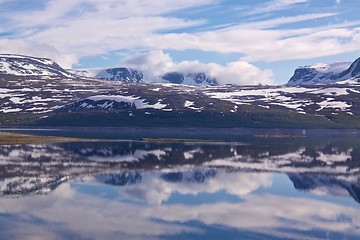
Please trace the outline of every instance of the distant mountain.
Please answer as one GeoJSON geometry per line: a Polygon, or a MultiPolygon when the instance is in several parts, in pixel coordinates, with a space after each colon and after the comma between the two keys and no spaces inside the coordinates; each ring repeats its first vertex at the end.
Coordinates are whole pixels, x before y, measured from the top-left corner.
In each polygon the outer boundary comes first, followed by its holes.
{"type": "Polygon", "coordinates": [[[129,82],[134,82],[139,83],[144,81],[143,73],[134,69],[131,69],[122,67],[120,68],[110,68],[99,72],[95,77],[95,78],[100,79],[116,81],[129,82]]]}
{"type": "Polygon", "coordinates": [[[360,57],[352,63],[348,62],[340,62],[328,64],[316,64],[307,66],[303,66],[296,69],[293,75],[287,84],[292,86],[299,85],[304,85],[325,84],[338,82],[352,79],[359,82],[360,74],[360,57]]]}
{"type": "Polygon", "coordinates": [[[219,85],[217,80],[214,78],[208,76],[204,73],[186,73],[174,72],[170,72],[161,77],[163,79],[171,83],[179,84],[198,85],[207,85],[214,86],[219,85]]]}
{"type": "MultiPolygon", "coordinates": [[[[144,74],[139,70],[133,69],[131,68],[119,67],[117,68],[111,68],[103,69],[99,68],[87,69],[82,69],[68,70],[71,72],[82,77],[87,77],[91,78],[107,80],[125,82],[131,83],[135,83],[154,82],[154,80],[150,81],[144,77],[144,74]]],[[[164,82],[176,84],[199,85],[208,85],[212,86],[219,85],[217,79],[211,77],[204,73],[199,72],[195,73],[169,72],[159,77],[159,82],[164,82]]]]}
{"type": "Polygon", "coordinates": [[[104,69],[100,68],[86,69],[82,69],[68,70],[71,72],[79,76],[84,77],[100,79],[105,80],[118,81],[132,83],[139,83],[144,82],[144,77],[142,72],[134,69],[122,67],[117,67],[119,68],[110,68],[104,69]]]}
{"type": "MultiPolygon", "coordinates": [[[[135,69],[123,67],[109,68],[74,69],[64,69],[51,59],[34,57],[21,55],[7,54],[0,54],[0,77],[8,79],[10,77],[16,76],[17,77],[37,79],[56,78],[87,78],[132,83],[139,83],[150,82],[149,80],[144,78],[144,74],[140,71],[135,69]]],[[[212,85],[210,86],[218,85],[218,81],[214,78],[208,76],[204,73],[189,73],[171,72],[163,75],[164,76],[159,76],[159,82],[165,82],[177,84],[200,85],[212,85]]]]}
{"type": "Polygon", "coordinates": [[[74,78],[74,75],[70,73],[61,67],[51,59],[34,57],[19,55],[4,54],[0,54],[0,77],[5,77],[15,76],[19,77],[48,78],[74,78]]]}

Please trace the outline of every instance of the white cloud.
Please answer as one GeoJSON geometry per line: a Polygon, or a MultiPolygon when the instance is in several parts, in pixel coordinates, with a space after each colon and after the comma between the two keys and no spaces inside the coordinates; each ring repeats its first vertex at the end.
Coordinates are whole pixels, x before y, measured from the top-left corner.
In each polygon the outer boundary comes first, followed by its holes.
{"type": "Polygon", "coordinates": [[[223,30],[227,31],[233,29],[268,29],[281,26],[287,24],[303,22],[308,21],[315,20],[328,17],[336,16],[339,14],[335,13],[315,13],[311,14],[304,14],[295,16],[287,17],[280,17],[267,20],[260,21],[241,24],[238,25],[234,27],[226,28],[223,30]]]}
{"type": "Polygon", "coordinates": [[[100,20],[96,18],[88,17],[90,18],[76,20],[70,26],[61,26],[42,31],[29,37],[32,41],[42,42],[45,38],[47,43],[53,45],[62,52],[75,52],[79,56],[85,56],[101,54],[111,51],[121,49],[141,48],[147,46],[147,40],[153,36],[154,32],[193,26],[202,23],[202,20],[194,21],[188,21],[175,18],[151,17],[141,17],[122,19],[108,19],[100,20]]]}
{"type": "MultiPolygon", "coordinates": [[[[45,51],[47,57],[55,56],[61,64],[67,66],[82,57],[99,55],[119,50],[141,51],[166,50],[179,50],[183,51],[197,49],[205,52],[230,53],[237,53],[245,56],[241,59],[246,62],[265,61],[276,61],[292,59],[306,59],[332,55],[360,50],[360,31],[356,28],[360,23],[352,21],[343,24],[313,25],[319,20],[338,17],[339,13],[328,13],[304,14],[296,16],[275,18],[267,16],[261,18],[266,20],[250,22],[226,23],[216,30],[205,25],[207,21],[196,16],[188,18],[174,17],[171,13],[181,10],[221,3],[217,0],[197,0],[173,1],[161,0],[157,1],[147,0],[88,0],[78,1],[66,0],[62,1],[52,0],[47,2],[43,9],[31,11],[10,12],[1,17],[9,21],[1,26],[1,32],[12,32],[11,39],[21,39],[24,50],[23,54],[30,54],[34,44],[39,47],[43,45],[45,50],[39,50],[37,55],[45,51]],[[207,28],[190,32],[183,29],[202,26],[207,28]],[[290,27],[298,23],[309,24],[307,28],[290,27]],[[57,54],[50,53],[50,47],[54,49],[57,54]]],[[[257,11],[272,15],[266,12],[297,6],[301,4],[306,4],[310,0],[274,0],[262,5],[257,11]]],[[[188,62],[194,64],[199,68],[209,68],[218,69],[217,74],[227,77],[220,72],[221,67],[235,71],[235,68],[250,69],[244,62],[225,66],[188,62]]],[[[15,48],[11,45],[12,40],[1,42],[4,50],[15,48]]],[[[251,76],[249,82],[264,82],[264,78],[269,78],[262,75],[262,80],[254,81],[251,76]]],[[[258,69],[252,67],[250,72],[257,73],[258,69]]],[[[185,67],[187,62],[174,65],[185,67]]]]}
{"type": "Polygon", "coordinates": [[[203,19],[196,19],[192,20],[170,17],[162,17],[160,14],[206,4],[212,4],[215,0],[207,0],[195,1],[187,0],[180,3],[176,3],[172,1],[130,1],[124,0],[120,1],[110,0],[105,1],[91,0],[87,0],[80,2],[67,0],[63,1],[50,1],[43,10],[28,12],[22,12],[13,14],[8,16],[12,21],[12,29],[20,29],[14,37],[53,46],[59,51],[63,53],[74,53],[77,57],[92,56],[105,53],[116,50],[147,47],[146,41],[156,32],[167,31],[196,26],[205,22],[203,19]]]}
{"type": "Polygon", "coordinates": [[[36,57],[41,57],[53,59],[57,63],[64,68],[70,68],[78,60],[76,56],[72,54],[61,54],[58,50],[53,47],[49,45],[26,40],[6,39],[0,39],[0,52],[5,53],[25,55],[28,55],[36,57]]]}
{"type": "Polygon", "coordinates": [[[272,1],[266,5],[271,6],[275,8],[283,8],[297,4],[304,3],[306,3],[310,1],[311,0],[274,0],[272,1]]]}
{"type": "Polygon", "coordinates": [[[360,49],[360,31],[356,29],[352,30],[346,29],[332,29],[330,30],[325,30],[304,35],[278,39],[271,43],[264,45],[263,52],[252,49],[250,50],[244,60],[250,61],[262,59],[266,61],[277,61],[289,59],[307,59],[344,53],[355,51],[360,49]]]}
{"type": "Polygon", "coordinates": [[[161,46],[165,49],[183,50],[192,49],[224,53],[237,53],[245,55],[242,60],[251,62],[258,61],[276,61],[294,59],[307,59],[344,53],[360,50],[360,28],[351,28],[360,25],[360,22],[352,22],[341,24],[336,24],[323,27],[318,27],[298,29],[289,29],[285,30],[279,29],[267,29],[289,22],[293,22],[294,18],[299,20],[312,19],[326,15],[310,15],[286,18],[240,25],[215,31],[211,31],[194,34],[168,34],[160,36],[158,35],[150,37],[146,42],[148,46],[152,47],[161,46]]]}
{"type": "Polygon", "coordinates": [[[247,84],[251,85],[256,84],[272,84],[272,72],[269,70],[262,70],[247,62],[241,61],[231,62],[225,65],[221,65],[216,63],[202,63],[198,61],[183,61],[178,63],[174,62],[169,54],[166,54],[162,51],[150,51],[152,52],[125,57],[122,62],[123,65],[143,71],[145,78],[154,81],[159,80],[159,77],[169,72],[198,73],[200,72],[205,73],[209,76],[217,79],[220,84],[247,84]]]}
{"type": "Polygon", "coordinates": [[[104,1],[96,0],[73,1],[69,0],[60,1],[52,0],[47,2],[43,10],[10,12],[3,15],[3,19],[8,19],[7,24],[2,26],[1,32],[12,32],[11,39],[22,39],[15,43],[16,47],[12,46],[13,40],[3,40],[2,45],[4,52],[13,52],[25,54],[32,54],[50,57],[57,54],[49,54],[49,48],[61,53],[65,59],[61,60],[68,68],[69,56],[73,55],[78,58],[106,53],[114,50],[146,47],[146,39],[156,32],[174,30],[203,24],[206,20],[200,19],[189,20],[171,17],[164,17],[160,15],[192,7],[196,7],[215,3],[217,0],[187,0],[179,2],[161,0],[157,1],[141,0],[108,0],[104,1]],[[41,51],[36,52],[31,50],[34,46],[41,51]],[[42,45],[45,49],[40,49],[42,45]]]}
{"type": "Polygon", "coordinates": [[[298,4],[302,4],[310,2],[310,0],[273,0],[273,1],[266,3],[264,6],[254,10],[249,12],[249,14],[253,14],[264,13],[274,11],[283,10],[298,4]]]}
{"type": "Polygon", "coordinates": [[[218,0],[184,0],[180,2],[176,1],[159,0],[155,1],[151,0],[86,0],[79,1],[65,0],[60,1],[56,0],[48,0],[43,9],[36,10],[28,12],[21,12],[13,14],[8,14],[7,16],[15,21],[18,25],[36,27],[40,24],[46,26],[63,25],[71,22],[77,19],[84,19],[88,17],[93,17],[99,20],[112,18],[121,19],[136,17],[143,17],[158,16],[164,14],[189,8],[212,4],[216,3],[218,0]]]}

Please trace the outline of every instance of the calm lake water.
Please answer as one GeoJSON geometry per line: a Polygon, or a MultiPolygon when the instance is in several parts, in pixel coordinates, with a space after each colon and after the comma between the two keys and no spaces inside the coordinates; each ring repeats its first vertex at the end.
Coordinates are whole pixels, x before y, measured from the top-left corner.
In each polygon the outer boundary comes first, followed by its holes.
{"type": "Polygon", "coordinates": [[[223,239],[360,239],[360,140],[358,136],[311,136],[283,139],[244,137],[237,141],[206,143],[158,143],[130,140],[32,145],[0,146],[0,239],[223,239]]]}

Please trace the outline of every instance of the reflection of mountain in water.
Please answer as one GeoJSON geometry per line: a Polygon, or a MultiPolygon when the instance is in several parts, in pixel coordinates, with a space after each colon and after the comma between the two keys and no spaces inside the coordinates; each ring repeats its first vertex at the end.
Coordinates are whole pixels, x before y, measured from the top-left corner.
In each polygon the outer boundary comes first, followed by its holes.
{"type": "Polygon", "coordinates": [[[198,170],[194,172],[189,176],[190,175],[185,175],[184,173],[180,172],[165,173],[161,175],[161,178],[166,181],[175,183],[178,182],[186,181],[187,182],[193,182],[202,183],[206,180],[210,178],[215,178],[217,172],[214,170],[202,171],[198,170]]]}
{"type": "Polygon", "coordinates": [[[95,164],[70,153],[66,151],[61,147],[49,145],[26,145],[22,146],[0,146],[0,157],[1,161],[0,170],[0,195],[10,195],[39,194],[46,193],[54,189],[60,184],[75,175],[86,173],[94,173],[101,171],[102,167],[94,168],[95,164]]]}
{"type": "Polygon", "coordinates": [[[123,186],[143,183],[143,173],[149,171],[161,172],[161,179],[168,182],[177,183],[192,182],[203,183],[210,179],[218,178],[216,170],[258,172],[279,172],[288,173],[298,189],[303,189],[301,183],[309,189],[314,189],[313,185],[326,186],[330,189],[345,189],[358,201],[358,181],[349,179],[360,179],[360,159],[359,140],[346,138],[346,140],[337,139],[333,140],[323,139],[312,142],[308,139],[292,141],[290,145],[288,141],[274,143],[263,140],[247,145],[228,143],[215,144],[211,143],[204,144],[198,143],[160,143],[138,142],[113,142],[67,143],[52,145],[0,146],[0,195],[8,195],[39,194],[49,192],[63,182],[75,177],[85,175],[96,175],[100,182],[113,185],[123,186]],[[202,170],[184,174],[184,171],[195,167],[202,170]]]}
{"type": "Polygon", "coordinates": [[[96,176],[96,179],[100,182],[111,185],[118,186],[123,186],[130,185],[134,184],[141,183],[142,179],[142,174],[138,172],[123,172],[125,173],[112,174],[100,175],[96,176]]]}
{"type": "Polygon", "coordinates": [[[342,177],[330,176],[325,175],[307,174],[288,174],[289,178],[293,182],[294,186],[297,190],[310,191],[316,194],[330,195],[341,196],[346,196],[350,195],[353,199],[360,203],[360,178],[352,178],[350,177],[346,179],[342,177]]]}
{"type": "MultiPolygon", "coordinates": [[[[212,169],[210,170],[196,170],[193,172],[176,172],[162,173],[160,176],[161,179],[167,182],[176,183],[184,182],[193,183],[204,183],[208,179],[216,177],[217,171],[212,169]]],[[[98,175],[94,178],[98,181],[105,184],[117,186],[124,186],[142,183],[143,175],[141,172],[124,172],[122,173],[112,174],[98,175]]]]}

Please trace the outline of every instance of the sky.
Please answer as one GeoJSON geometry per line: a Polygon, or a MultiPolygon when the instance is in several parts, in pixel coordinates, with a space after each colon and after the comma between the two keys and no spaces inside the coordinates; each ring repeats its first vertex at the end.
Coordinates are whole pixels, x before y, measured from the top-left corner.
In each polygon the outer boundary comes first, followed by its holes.
{"type": "Polygon", "coordinates": [[[162,0],[41,0],[34,1],[21,0],[0,0],[0,53],[9,53],[51,58],[65,68],[117,67],[122,66],[135,68],[143,71],[145,76],[156,76],[170,71],[203,72],[220,79],[220,83],[251,84],[285,84],[298,66],[320,63],[343,61],[351,62],[360,57],[360,18],[358,12],[360,8],[360,0],[184,0],[180,1],[162,0]]]}

